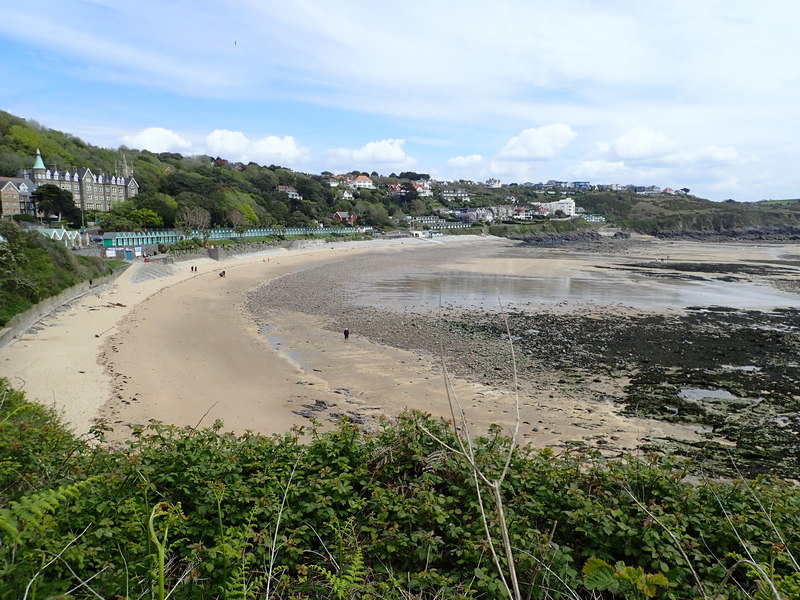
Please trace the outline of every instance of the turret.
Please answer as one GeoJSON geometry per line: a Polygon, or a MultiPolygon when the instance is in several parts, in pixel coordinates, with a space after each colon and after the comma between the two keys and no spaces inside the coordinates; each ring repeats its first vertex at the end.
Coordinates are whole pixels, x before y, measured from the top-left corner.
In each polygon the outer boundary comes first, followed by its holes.
{"type": "Polygon", "coordinates": [[[43,172],[46,168],[41,155],[40,149],[37,148],[36,153],[36,157],[35,162],[33,167],[34,171],[41,169],[43,172]]]}
{"type": "Polygon", "coordinates": [[[40,149],[37,148],[35,161],[33,166],[32,173],[32,178],[36,186],[40,185],[45,183],[46,175],[46,168],[43,161],[41,154],[40,149]]]}

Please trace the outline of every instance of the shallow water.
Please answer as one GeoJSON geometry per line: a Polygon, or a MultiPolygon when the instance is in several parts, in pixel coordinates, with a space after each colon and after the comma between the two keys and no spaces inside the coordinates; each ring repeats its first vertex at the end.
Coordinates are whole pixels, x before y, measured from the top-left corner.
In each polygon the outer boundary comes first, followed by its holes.
{"type": "Polygon", "coordinates": [[[739,398],[733,394],[725,390],[697,388],[687,388],[680,391],[679,396],[682,398],[695,401],[699,401],[707,399],[738,400],[739,398]]]}
{"type": "MultiPolygon", "coordinates": [[[[446,269],[420,268],[381,274],[369,282],[363,282],[355,288],[357,303],[399,310],[411,307],[419,311],[435,310],[439,305],[492,310],[498,308],[498,297],[506,307],[521,308],[532,304],[551,305],[562,303],[585,305],[624,306],[639,309],[680,309],[690,306],[724,306],[739,309],[768,309],[778,307],[800,307],[800,297],[784,292],[764,283],[732,282],[709,278],[700,281],[676,278],[654,277],[628,270],[591,268],[570,259],[569,255],[550,254],[551,261],[538,255],[507,251],[491,257],[466,257],[458,264],[446,269]]],[[[611,264],[607,256],[597,256],[597,264],[611,264]]]]}

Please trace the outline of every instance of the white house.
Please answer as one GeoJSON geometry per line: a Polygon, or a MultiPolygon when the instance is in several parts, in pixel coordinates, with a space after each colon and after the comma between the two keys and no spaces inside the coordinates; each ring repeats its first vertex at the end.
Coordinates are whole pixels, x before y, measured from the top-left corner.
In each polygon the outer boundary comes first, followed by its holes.
{"type": "Polygon", "coordinates": [[[292,186],[282,186],[277,186],[277,191],[286,193],[290,199],[299,200],[303,199],[302,195],[292,186]]]}
{"type": "Polygon", "coordinates": [[[413,187],[417,192],[419,197],[432,197],[433,193],[429,181],[421,181],[413,183],[413,187]]]}
{"type": "Polygon", "coordinates": [[[364,175],[359,175],[350,185],[355,189],[374,189],[375,187],[373,181],[368,176],[364,175]]]}
{"type": "Polygon", "coordinates": [[[469,201],[470,197],[467,191],[461,188],[456,189],[447,189],[442,192],[443,198],[451,201],[455,200],[464,201],[469,201]]]}
{"type": "Polygon", "coordinates": [[[576,208],[574,200],[570,198],[564,199],[548,203],[542,203],[538,205],[543,209],[549,214],[553,214],[558,211],[562,211],[566,216],[570,217],[576,215],[576,208]]]}

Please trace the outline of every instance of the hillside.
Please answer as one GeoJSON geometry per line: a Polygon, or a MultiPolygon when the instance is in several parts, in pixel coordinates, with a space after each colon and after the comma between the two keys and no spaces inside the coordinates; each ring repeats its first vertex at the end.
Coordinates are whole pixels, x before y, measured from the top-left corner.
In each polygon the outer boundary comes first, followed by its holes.
{"type": "Polygon", "coordinates": [[[111,273],[114,263],[98,257],[79,256],[67,250],[64,245],[51,240],[33,231],[22,230],[8,220],[0,220],[0,239],[6,240],[0,246],[0,327],[6,324],[13,316],[26,310],[47,297],[53,296],[82,281],[100,277],[111,273]]]}
{"type": "MultiPolygon", "coordinates": [[[[140,195],[115,209],[111,215],[101,215],[105,229],[123,230],[144,227],[174,227],[177,221],[194,219],[212,226],[312,226],[316,223],[331,224],[331,215],[337,211],[355,212],[361,225],[386,226],[406,215],[423,215],[435,208],[462,208],[508,204],[513,199],[520,204],[553,201],[560,196],[513,184],[494,189],[468,182],[457,182],[447,186],[465,189],[470,194],[470,201],[450,202],[443,198],[444,185],[433,184],[433,197],[421,198],[411,185],[427,175],[410,172],[387,175],[368,173],[377,188],[354,190],[352,198],[346,197],[344,186],[330,187],[330,173],[306,174],[273,165],[231,163],[223,157],[195,156],[186,157],[176,153],[155,153],[122,147],[114,150],[92,146],[75,137],[0,111],[0,176],[16,176],[21,168],[31,166],[37,148],[41,149],[46,165],[64,168],[89,166],[95,171],[113,172],[116,164],[124,159],[134,168],[134,176],[140,187],[140,195]],[[278,190],[279,186],[290,186],[298,192],[299,198],[278,190]]],[[[618,192],[570,192],[576,203],[590,213],[602,214],[611,222],[642,231],[677,230],[721,230],[757,227],[774,227],[800,224],[800,200],[755,203],[713,202],[688,195],[667,195],[647,196],[622,191],[618,192]]],[[[354,170],[350,175],[363,174],[354,170]]]]}
{"type": "Polygon", "coordinates": [[[740,229],[744,228],[794,226],[800,224],[800,200],[777,202],[741,203],[732,201],[714,202],[688,195],[664,195],[646,196],[623,192],[585,192],[574,195],[576,202],[588,212],[602,214],[608,219],[630,228],[650,232],[671,230],[697,230],[702,231],[740,229]]]}

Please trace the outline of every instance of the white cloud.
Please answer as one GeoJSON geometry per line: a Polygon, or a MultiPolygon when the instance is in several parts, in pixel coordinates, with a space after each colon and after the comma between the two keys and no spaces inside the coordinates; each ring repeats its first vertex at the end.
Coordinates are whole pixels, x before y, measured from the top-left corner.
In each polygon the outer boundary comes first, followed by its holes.
{"type": "Polygon", "coordinates": [[[611,141],[600,142],[597,146],[599,159],[589,160],[570,170],[574,172],[578,168],[585,168],[589,174],[593,169],[610,175],[614,170],[611,165],[623,165],[640,173],[648,172],[644,168],[669,168],[675,170],[674,175],[680,177],[677,169],[681,168],[684,172],[718,166],[736,165],[745,162],[738,150],[732,145],[725,146],[711,145],[686,148],[662,132],[642,127],[637,127],[627,131],[611,141]]]}
{"type": "Polygon", "coordinates": [[[138,133],[139,134],[122,136],[121,140],[126,146],[137,149],[146,149],[154,153],[167,152],[177,152],[189,150],[192,146],[192,142],[171,130],[159,127],[149,127],[138,133]]]}
{"type": "Polygon", "coordinates": [[[712,145],[692,150],[684,150],[664,157],[664,162],[677,166],[696,167],[711,164],[728,164],[741,162],[742,158],[736,148],[732,146],[721,147],[712,145]]]}
{"type": "MultiPolygon", "coordinates": [[[[569,156],[625,164],[632,177],[667,168],[677,181],[690,172],[701,194],[703,181],[727,181],[717,173],[700,173],[706,164],[736,175],[747,198],[796,196],[800,185],[797,140],[800,79],[796,75],[796,0],[774,0],[766,11],[758,3],[678,0],[667,3],[641,3],[574,0],[539,2],[461,0],[455,12],[450,4],[411,0],[400,4],[341,0],[334,11],[322,0],[282,3],[247,0],[210,4],[197,11],[190,2],[92,0],[81,14],[100,26],[88,29],[74,17],[74,2],[41,0],[36,28],[29,27],[30,11],[25,5],[5,2],[2,41],[10,45],[4,68],[19,85],[6,91],[5,109],[76,134],[96,125],[114,133],[91,132],[92,143],[118,143],[119,129],[136,132],[154,121],[184,132],[244,131],[257,122],[261,131],[314,131],[315,159],[321,164],[322,148],[338,148],[331,156],[356,161],[359,150],[377,162],[380,153],[346,148],[355,131],[369,139],[403,138],[421,149],[420,133],[452,141],[451,150],[433,151],[427,143],[420,169],[435,173],[457,151],[456,163],[478,153],[486,160],[463,168],[465,177],[485,169],[522,170],[507,163],[537,160],[535,179],[564,178],[567,164],[555,139],[521,133],[497,154],[503,140],[533,123],[569,123],[581,137],[567,141],[569,156]],[[754,157],[770,167],[762,182],[755,185],[759,170],[754,157]]],[[[214,140],[235,158],[308,165],[310,153],[291,138],[247,139],[244,134],[214,140]]],[[[125,143],[160,150],[204,152],[202,135],[154,134],[126,136],[125,143]]],[[[412,160],[400,147],[393,169],[406,168],[412,160]]]]}
{"type": "Polygon", "coordinates": [[[405,140],[399,139],[386,139],[378,141],[370,142],[358,149],[336,148],[329,150],[327,154],[329,160],[335,165],[362,169],[382,167],[389,168],[410,168],[416,164],[416,160],[406,154],[403,148],[405,140]]]}
{"type": "Polygon", "coordinates": [[[626,176],[630,174],[630,170],[623,161],[587,160],[572,166],[567,169],[567,174],[578,179],[606,182],[620,182],[618,178],[626,176]]]}
{"type": "Polygon", "coordinates": [[[459,156],[451,158],[447,160],[447,166],[460,169],[463,168],[472,168],[476,167],[484,162],[484,158],[478,154],[474,154],[466,156],[459,156]]]}
{"type": "Polygon", "coordinates": [[[644,127],[635,127],[618,136],[614,141],[598,143],[598,148],[601,154],[610,157],[624,160],[629,159],[646,159],[667,154],[676,151],[678,145],[662,132],[654,131],[644,127]]]}
{"type": "Polygon", "coordinates": [[[496,160],[490,161],[489,168],[489,172],[494,176],[498,176],[505,180],[520,182],[530,181],[533,177],[533,166],[531,162],[496,160]]]}
{"type": "Polygon", "coordinates": [[[206,136],[206,142],[211,154],[221,156],[227,159],[236,160],[241,160],[241,157],[249,151],[251,144],[249,139],[241,132],[237,131],[220,130],[216,130],[206,136]]]}
{"type": "Polygon", "coordinates": [[[553,124],[535,128],[527,129],[509,140],[500,152],[497,158],[506,161],[542,160],[555,158],[578,134],[565,124],[553,124]]]}
{"type": "Polygon", "coordinates": [[[308,161],[310,154],[309,150],[298,145],[292,136],[286,136],[282,138],[275,136],[268,136],[263,138],[252,140],[239,131],[221,130],[216,130],[205,137],[209,153],[229,160],[245,162],[253,161],[263,164],[276,164],[290,166],[308,161]]]}

